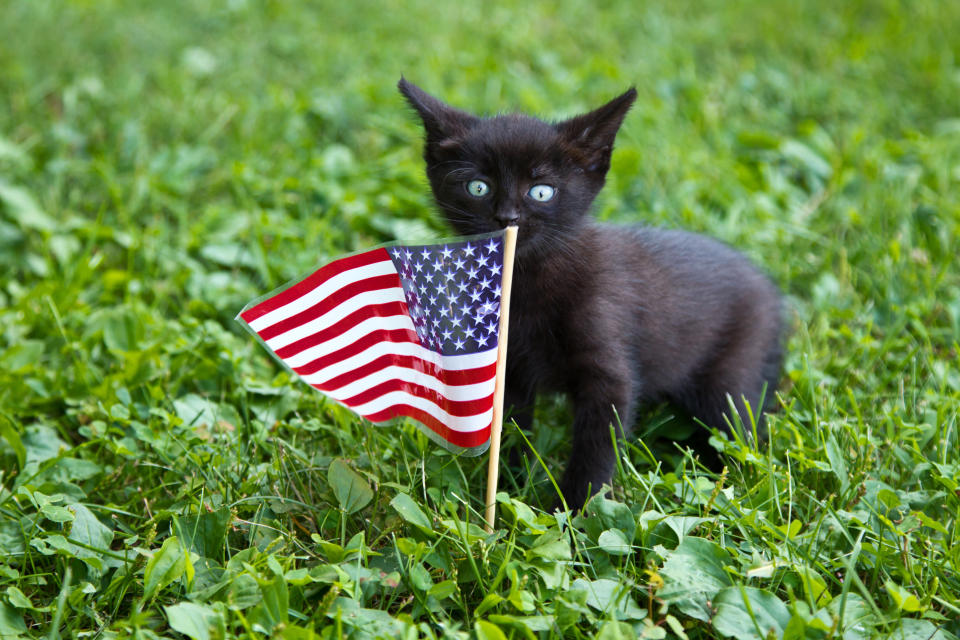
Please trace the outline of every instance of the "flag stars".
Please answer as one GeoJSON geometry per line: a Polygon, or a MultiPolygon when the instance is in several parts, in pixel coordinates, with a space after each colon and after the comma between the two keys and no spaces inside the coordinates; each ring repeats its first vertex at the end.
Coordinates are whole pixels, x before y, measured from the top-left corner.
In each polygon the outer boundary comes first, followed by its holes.
{"type": "Polygon", "coordinates": [[[500,304],[502,268],[499,263],[502,258],[503,246],[500,238],[489,238],[480,243],[470,242],[451,242],[446,244],[415,247],[387,248],[401,278],[414,326],[423,345],[440,354],[469,353],[496,347],[497,319],[500,304]]]}

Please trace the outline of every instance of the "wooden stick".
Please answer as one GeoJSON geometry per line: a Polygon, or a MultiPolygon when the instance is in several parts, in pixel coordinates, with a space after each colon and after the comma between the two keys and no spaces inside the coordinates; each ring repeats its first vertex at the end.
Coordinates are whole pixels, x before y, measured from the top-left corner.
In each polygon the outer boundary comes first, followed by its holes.
{"type": "Polygon", "coordinates": [[[493,533],[496,509],[496,498],[499,468],[499,460],[503,415],[505,378],[510,301],[516,241],[518,230],[517,226],[509,226],[505,228],[504,247],[504,255],[501,286],[498,351],[490,442],[490,449],[485,504],[486,533],[493,533]]]}

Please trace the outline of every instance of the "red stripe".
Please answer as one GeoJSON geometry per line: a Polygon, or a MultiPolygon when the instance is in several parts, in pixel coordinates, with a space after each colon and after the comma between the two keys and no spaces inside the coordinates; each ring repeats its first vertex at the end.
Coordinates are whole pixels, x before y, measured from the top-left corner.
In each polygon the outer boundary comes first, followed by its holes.
{"type": "Polygon", "coordinates": [[[376,413],[363,416],[373,422],[383,422],[397,417],[404,416],[410,417],[422,423],[445,440],[453,445],[466,448],[480,446],[488,441],[490,433],[490,426],[471,432],[462,432],[451,429],[439,421],[430,414],[418,408],[403,404],[395,405],[376,413]]]}
{"type": "Polygon", "coordinates": [[[314,289],[325,281],[338,274],[351,269],[390,259],[388,252],[383,247],[340,259],[322,267],[306,278],[298,283],[242,313],[241,317],[248,323],[272,311],[289,303],[314,289]]]}
{"type": "Polygon", "coordinates": [[[476,415],[482,413],[491,407],[493,394],[480,399],[465,401],[455,401],[447,398],[437,391],[417,384],[397,379],[390,379],[372,387],[350,398],[340,401],[351,408],[357,407],[372,401],[390,392],[401,391],[407,392],[416,397],[430,401],[451,415],[457,417],[464,417],[476,415]]]}
{"type": "Polygon", "coordinates": [[[374,317],[389,317],[407,315],[407,306],[405,302],[397,301],[375,305],[370,305],[357,310],[327,328],[307,336],[274,351],[279,358],[286,359],[306,349],[325,342],[342,334],[351,329],[361,322],[374,317]]]}
{"type": "Polygon", "coordinates": [[[414,356],[391,354],[385,354],[368,363],[318,385],[314,385],[318,389],[326,391],[337,389],[385,368],[391,366],[399,366],[422,372],[436,378],[440,383],[451,386],[473,384],[487,380],[495,376],[496,363],[471,369],[457,370],[449,370],[438,366],[434,363],[414,356]]]}
{"type": "Polygon", "coordinates": [[[258,334],[265,341],[317,318],[323,315],[349,299],[366,292],[393,288],[402,290],[399,275],[395,274],[386,274],[353,282],[339,289],[327,297],[308,308],[260,330],[258,334]]]}
{"type": "Polygon", "coordinates": [[[376,344],[383,342],[403,343],[408,342],[416,344],[421,344],[417,335],[413,330],[405,329],[395,329],[393,330],[376,330],[341,349],[321,357],[294,369],[299,375],[306,375],[314,373],[324,368],[358,354],[376,344]]]}

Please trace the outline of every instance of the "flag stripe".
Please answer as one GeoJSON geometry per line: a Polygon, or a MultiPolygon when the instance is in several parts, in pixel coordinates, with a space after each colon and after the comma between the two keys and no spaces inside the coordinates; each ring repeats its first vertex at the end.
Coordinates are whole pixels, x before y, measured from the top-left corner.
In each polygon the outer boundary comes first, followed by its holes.
{"type": "MultiPolygon", "coordinates": [[[[373,422],[382,422],[399,417],[410,417],[422,423],[448,442],[456,446],[465,448],[483,445],[489,439],[490,431],[490,424],[480,430],[472,431],[457,431],[449,428],[430,413],[409,405],[399,404],[375,414],[369,414],[364,417],[373,422]]],[[[492,424],[492,410],[489,415],[489,420],[492,424]]]]}
{"type": "Polygon", "coordinates": [[[348,371],[331,379],[325,380],[318,377],[313,385],[319,389],[326,391],[340,388],[355,381],[366,377],[378,371],[391,367],[407,368],[428,375],[443,385],[454,386],[473,384],[483,380],[492,379],[495,375],[495,362],[488,365],[472,369],[456,370],[443,368],[433,363],[411,356],[390,353],[381,355],[366,363],[349,367],[348,371]]]}
{"type": "Polygon", "coordinates": [[[336,388],[328,384],[314,386],[332,397],[345,402],[350,399],[349,404],[360,404],[353,397],[373,389],[390,380],[412,385],[424,389],[424,393],[442,394],[444,398],[458,402],[488,397],[493,391],[493,378],[470,384],[448,385],[441,382],[429,374],[405,367],[390,366],[336,388]]]}
{"type": "Polygon", "coordinates": [[[410,334],[406,330],[385,332],[390,335],[368,335],[354,344],[335,353],[315,360],[304,366],[294,369],[307,382],[311,384],[322,382],[331,378],[346,374],[354,368],[359,367],[382,355],[387,355],[403,357],[407,356],[417,359],[412,365],[433,372],[442,369],[450,371],[460,371],[487,367],[496,362],[496,350],[458,356],[440,356],[415,342],[403,340],[410,334]]]}
{"type": "MultiPolygon", "coordinates": [[[[327,394],[351,407],[363,406],[376,401],[384,396],[394,392],[404,392],[433,403],[437,407],[451,416],[455,416],[459,418],[471,416],[481,413],[492,401],[493,387],[492,380],[490,385],[476,385],[487,387],[487,394],[478,398],[473,398],[466,400],[455,400],[439,393],[435,390],[422,385],[396,379],[390,379],[375,385],[351,397],[339,398],[333,393],[327,394]]],[[[470,395],[474,395],[477,390],[473,390],[470,395]]]]}
{"type": "Polygon", "coordinates": [[[398,329],[414,330],[413,322],[403,311],[405,306],[401,303],[390,303],[360,309],[341,321],[314,336],[308,336],[276,351],[277,355],[290,363],[293,368],[324,355],[345,347],[371,332],[398,329]]]}
{"type": "Polygon", "coordinates": [[[309,307],[299,312],[260,330],[260,336],[272,346],[271,339],[299,328],[308,330],[313,321],[323,321],[330,325],[334,319],[324,320],[329,316],[336,317],[334,312],[348,302],[356,309],[375,300],[388,301],[405,301],[397,273],[393,273],[364,279],[350,284],[341,288],[309,307]],[[387,290],[394,295],[383,299],[387,290]]]}
{"type": "Polygon", "coordinates": [[[402,404],[425,411],[454,431],[462,432],[479,430],[489,426],[492,420],[492,408],[480,414],[469,416],[455,416],[445,411],[428,400],[413,395],[404,391],[393,391],[362,405],[352,406],[351,409],[365,417],[379,414],[393,405],[402,404]]]}
{"type": "Polygon", "coordinates": [[[329,267],[340,264],[336,262],[321,269],[303,281],[280,293],[277,297],[283,296],[286,301],[279,305],[273,305],[275,298],[268,299],[240,315],[256,332],[292,314],[296,314],[328,296],[337,289],[351,282],[397,272],[384,250],[378,250],[344,259],[350,263],[347,268],[341,268],[334,271],[332,277],[314,279],[317,275],[329,267]],[[285,295],[292,290],[296,290],[296,295],[285,295]],[[311,282],[310,286],[301,286],[307,281],[311,282]],[[266,305],[273,308],[261,309],[266,305]],[[364,257],[364,260],[355,260],[364,257]]]}

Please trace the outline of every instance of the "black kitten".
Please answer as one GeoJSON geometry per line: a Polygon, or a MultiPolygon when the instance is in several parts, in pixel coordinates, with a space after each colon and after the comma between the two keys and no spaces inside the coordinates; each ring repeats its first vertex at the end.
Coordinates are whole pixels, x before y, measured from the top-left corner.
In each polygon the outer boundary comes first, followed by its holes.
{"type": "Polygon", "coordinates": [[[515,223],[519,228],[508,346],[506,401],[521,428],[529,427],[536,392],[561,391],[574,400],[573,449],[560,486],[570,507],[578,507],[613,476],[615,457],[608,426],[617,421],[629,430],[639,403],[670,400],[709,425],[726,430],[729,394],[745,419],[744,400],[758,413],[765,384],[771,396],[777,384],[781,360],[781,305],[778,289],[740,254],[717,241],[691,233],[595,223],[587,212],[604,183],[616,134],[637,93],[633,88],[595,111],[553,125],[522,114],[480,118],[448,106],[402,78],[398,88],[421,116],[426,132],[426,170],[436,201],[455,230],[465,235],[487,232],[515,223]]]}

